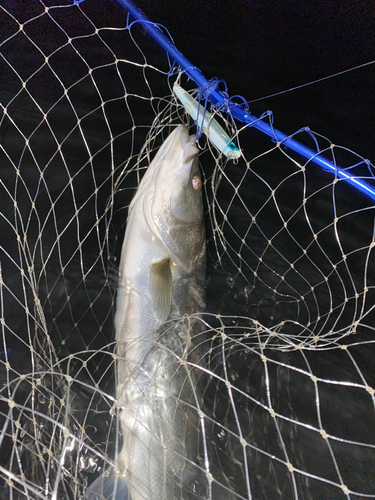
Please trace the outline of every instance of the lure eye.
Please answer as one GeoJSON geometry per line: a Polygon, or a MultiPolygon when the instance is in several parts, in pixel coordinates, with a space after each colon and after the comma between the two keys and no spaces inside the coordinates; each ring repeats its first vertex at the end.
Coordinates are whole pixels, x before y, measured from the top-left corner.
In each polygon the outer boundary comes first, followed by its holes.
{"type": "Polygon", "coordinates": [[[202,188],[202,182],[201,178],[197,175],[195,175],[192,179],[192,185],[195,191],[199,192],[202,188]]]}

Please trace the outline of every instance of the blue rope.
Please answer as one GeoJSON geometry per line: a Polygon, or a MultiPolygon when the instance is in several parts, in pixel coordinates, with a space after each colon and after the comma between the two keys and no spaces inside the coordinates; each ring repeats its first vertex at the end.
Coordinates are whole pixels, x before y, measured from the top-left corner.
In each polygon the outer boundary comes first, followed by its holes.
{"type": "MultiPolygon", "coordinates": [[[[234,118],[255,128],[275,141],[278,145],[282,145],[294,151],[298,154],[339,178],[344,180],[375,201],[375,188],[352,175],[323,156],[319,150],[316,152],[262,120],[263,116],[259,118],[252,114],[246,105],[234,103],[228,96],[226,86],[224,91],[219,90],[218,85],[221,81],[215,79],[210,82],[205,78],[201,71],[197,68],[181,53],[170,39],[166,37],[158,25],[152,23],[142,11],[130,0],[117,0],[128,12],[134,19],[143,24],[145,29],[166,52],[198,86],[199,95],[204,95],[204,99],[211,103],[211,107],[218,108],[230,114],[234,118]]],[[[241,96],[241,101],[246,102],[241,96]]],[[[366,159],[365,163],[370,164],[366,159]]]]}

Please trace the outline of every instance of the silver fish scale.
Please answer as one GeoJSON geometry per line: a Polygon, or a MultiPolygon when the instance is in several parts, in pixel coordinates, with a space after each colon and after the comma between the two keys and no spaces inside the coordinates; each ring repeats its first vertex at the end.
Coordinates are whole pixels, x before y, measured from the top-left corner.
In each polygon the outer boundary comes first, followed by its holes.
{"type": "MultiPolygon", "coordinates": [[[[118,394],[118,398],[122,403],[121,420],[131,432],[124,434],[124,438],[133,441],[126,447],[132,450],[132,458],[142,463],[143,476],[135,478],[131,481],[141,498],[145,495],[144,488],[141,484],[147,485],[147,498],[179,498],[183,490],[191,491],[193,486],[205,482],[200,469],[191,462],[197,463],[198,450],[199,422],[197,404],[202,404],[196,391],[198,383],[197,370],[192,370],[189,366],[189,362],[198,363],[203,361],[198,349],[194,349],[196,342],[203,342],[198,333],[202,330],[200,320],[187,315],[183,317],[183,311],[200,309],[195,298],[203,299],[203,289],[197,285],[196,277],[189,275],[181,276],[180,270],[174,270],[173,275],[173,293],[171,317],[180,318],[169,320],[154,333],[155,340],[149,341],[150,347],[137,368],[132,370],[124,384],[122,394],[118,394]],[[160,468],[166,473],[165,481],[160,481],[160,468]],[[176,490],[182,489],[181,493],[177,494],[176,490]]],[[[124,373],[124,369],[119,367],[119,372],[124,373]]]]}
{"type": "Polygon", "coordinates": [[[123,439],[123,446],[117,462],[123,492],[124,479],[132,500],[168,500],[206,497],[207,481],[202,450],[206,437],[202,435],[200,415],[201,401],[199,382],[204,357],[201,353],[203,323],[196,314],[204,309],[206,254],[206,247],[201,189],[197,193],[191,178],[199,175],[198,152],[194,136],[189,137],[186,127],[177,127],[164,142],[145,174],[129,209],[128,224],[123,246],[120,265],[120,281],[115,322],[119,356],[117,370],[117,398],[121,408],[120,416],[123,439]]]}

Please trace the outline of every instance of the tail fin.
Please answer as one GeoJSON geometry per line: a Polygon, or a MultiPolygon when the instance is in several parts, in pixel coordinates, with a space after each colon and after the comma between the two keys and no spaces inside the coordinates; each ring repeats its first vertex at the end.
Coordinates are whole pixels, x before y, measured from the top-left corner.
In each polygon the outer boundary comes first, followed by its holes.
{"type": "Polygon", "coordinates": [[[101,475],[87,488],[85,493],[81,500],[131,500],[125,478],[115,473],[112,467],[110,470],[101,475]]]}

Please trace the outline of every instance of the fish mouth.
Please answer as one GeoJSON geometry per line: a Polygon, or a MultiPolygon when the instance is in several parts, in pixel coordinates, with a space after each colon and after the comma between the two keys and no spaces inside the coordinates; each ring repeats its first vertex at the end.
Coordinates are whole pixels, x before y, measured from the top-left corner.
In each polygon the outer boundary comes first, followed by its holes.
{"type": "Polygon", "coordinates": [[[179,144],[172,143],[174,144],[170,146],[173,153],[175,145],[179,151],[182,152],[182,157],[178,158],[175,158],[171,161],[175,161],[175,170],[174,174],[185,186],[189,179],[192,163],[195,157],[199,154],[199,150],[196,144],[196,135],[191,135],[189,136],[187,128],[184,126],[178,126],[176,130],[172,133],[176,133],[176,143],[178,140],[179,144]]]}
{"type": "Polygon", "coordinates": [[[195,135],[191,135],[186,142],[184,148],[184,162],[185,164],[190,163],[199,152],[199,151],[196,145],[196,137],[195,135]]]}
{"type": "Polygon", "coordinates": [[[195,135],[190,136],[187,127],[183,125],[178,125],[171,133],[161,146],[149,166],[133,199],[129,207],[129,217],[137,204],[144,215],[147,224],[152,234],[160,239],[160,229],[162,213],[165,213],[168,208],[167,200],[172,193],[176,194],[176,190],[180,189],[189,182],[191,170],[195,160],[199,153],[199,150],[195,144],[195,135]]]}
{"type": "Polygon", "coordinates": [[[176,158],[173,157],[179,156],[180,151],[184,151],[185,147],[188,142],[189,138],[188,130],[186,126],[182,125],[178,125],[170,134],[162,146],[165,150],[164,158],[171,162],[176,158]]]}
{"type": "Polygon", "coordinates": [[[175,161],[176,163],[180,162],[184,165],[190,163],[194,156],[199,153],[199,151],[195,144],[195,135],[189,136],[188,129],[184,125],[179,125],[170,135],[171,142],[169,145],[167,153],[168,160],[172,162],[175,161]],[[182,152],[183,157],[182,158],[179,156],[182,152]],[[175,152],[177,152],[177,158],[176,156],[175,152]]]}
{"type": "Polygon", "coordinates": [[[153,179],[155,186],[159,186],[160,189],[167,184],[177,178],[185,185],[188,183],[191,166],[195,156],[199,155],[199,150],[195,143],[196,141],[195,135],[189,136],[188,128],[184,125],[178,125],[171,133],[160,149],[153,161],[152,168],[149,168],[149,174],[153,179]]]}
{"type": "Polygon", "coordinates": [[[129,207],[129,213],[140,198],[144,197],[146,193],[153,194],[156,188],[160,188],[168,182],[172,165],[174,166],[173,171],[173,175],[180,174],[175,170],[181,170],[178,165],[182,166],[185,161],[185,147],[189,139],[188,129],[182,125],[178,125],[171,133],[161,146],[152,161],[148,167],[140,185],[129,207]]]}

